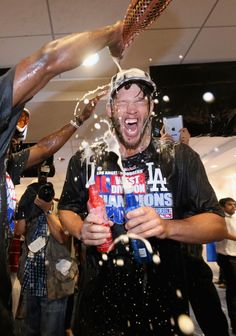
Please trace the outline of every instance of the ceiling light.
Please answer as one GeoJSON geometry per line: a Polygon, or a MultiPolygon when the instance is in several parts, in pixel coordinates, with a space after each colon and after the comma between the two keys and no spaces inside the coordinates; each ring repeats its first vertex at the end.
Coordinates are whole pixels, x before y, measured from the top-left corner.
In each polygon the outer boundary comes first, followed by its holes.
{"type": "Polygon", "coordinates": [[[87,66],[87,67],[95,65],[99,60],[99,56],[96,52],[95,54],[93,54],[87,57],[82,64],[83,66],[87,66]]]}
{"type": "Polygon", "coordinates": [[[202,97],[202,98],[205,102],[210,103],[214,102],[215,98],[213,94],[214,93],[209,92],[205,92],[202,97]]]}
{"type": "Polygon", "coordinates": [[[210,168],[217,168],[219,166],[217,165],[211,165],[210,168]]]}

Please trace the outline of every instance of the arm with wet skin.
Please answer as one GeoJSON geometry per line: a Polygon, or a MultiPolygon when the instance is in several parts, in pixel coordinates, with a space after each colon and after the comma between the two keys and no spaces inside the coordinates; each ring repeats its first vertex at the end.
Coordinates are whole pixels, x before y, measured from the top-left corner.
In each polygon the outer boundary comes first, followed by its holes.
{"type": "Polygon", "coordinates": [[[33,54],[24,59],[16,65],[13,87],[13,106],[25,102],[33,96],[48,83],[50,79],[61,73],[78,67],[89,53],[97,52],[107,46],[114,57],[121,57],[122,50],[124,49],[122,34],[123,30],[123,22],[120,21],[113,25],[103,27],[93,31],[72,34],[46,44],[40,49],[33,54]]]}
{"type": "Polygon", "coordinates": [[[26,169],[43,161],[58,151],[68,140],[76,131],[79,128],[76,125],[76,123],[81,126],[93,113],[96,107],[97,103],[102,96],[100,95],[92,99],[91,99],[87,105],[85,105],[80,115],[76,117],[75,122],[66,124],[62,128],[43,138],[34,146],[30,147],[29,151],[30,151],[28,160],[25,169],[26,169]]]}
{"type": "Polygon", "coordinates": [[[54,202],[47,202],[37,196],[34,201],[35,204],[43,211],[44,211],[46,217],[49,230],[52,235],[58,242],[63,243],[67,240],[68,236],[68,235],[65,234],[62,226],[60,221],[58,217],[55,213],[52,212],[48,213],[48,211],[52,209],[53,203],[54,202]]]}
{"type": "Polygon", "coordinates": [[[145,238],[152,237],[163,239],[167,238],[187,243],[204,243],[212,241],[219,241],[226,238],[228,234],[227,231],[224,218],[214,213],[202,213],[184,219],[176,220],[164,220],[158,215],[154,208],[148,207],[141,207],[129,212],[127,215],[128,220],[126,224],[126,229],[130,232],[137,234],[145,238]]]}
{"type": "MultiPolygon", "coordinates": [[[[101,219],[97,215],[90,213],[88,215],[83,221],[79,215],[72,211],[68,210],[59,210],[59,216],[64,228],[72,235],[79,239],[81,239],[85,245],[90,245],[97,246],[102,244],[106,242],[106,239],[110,237],[110,232],[109,227],[104,226],[101,219]]],[[[110,225],[114,224],[110,221],[110,225]]]]}

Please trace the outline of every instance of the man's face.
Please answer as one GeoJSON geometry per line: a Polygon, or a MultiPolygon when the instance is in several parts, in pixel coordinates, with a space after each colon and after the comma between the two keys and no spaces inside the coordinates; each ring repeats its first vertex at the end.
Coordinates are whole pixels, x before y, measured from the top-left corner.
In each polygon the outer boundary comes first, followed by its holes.
{"type": "Polygon", "coordinates": [[[29,117],[28,113],[23,110],[19,119],[17,123],[17,126],[22,129],[23,128],[29,123],[29,117]]]}
{"type": "Polygon", "coordinates": [[[136,149],[141,142],[147,128],[150,112],[149,103],[147,98],[136,84],[133,84],[129,87],[124,87],[119,90],[116,96],[113,101],[111,115],[112,122],[120,142],[128,149],[136,149]]]}
{"type": "Polygon", "coordinates": [[[233,201],[228,201],[227,203],[226,201],[224,208],[223,207],[224,212],[225,212],[230,215],[233,215],[235,213],[236,209],[236,203],[233,201]]]}
{"type": "Polygon", "coordinates": [[[15,132],[13,136],[12,141],[13,144],[17,144],[19,142],[23,140],[25,140],[27,130],[27,126],[29,122],[29,114],[25,111],[23,110],[19,119],[17,123],[16,131],[15,132]]]}

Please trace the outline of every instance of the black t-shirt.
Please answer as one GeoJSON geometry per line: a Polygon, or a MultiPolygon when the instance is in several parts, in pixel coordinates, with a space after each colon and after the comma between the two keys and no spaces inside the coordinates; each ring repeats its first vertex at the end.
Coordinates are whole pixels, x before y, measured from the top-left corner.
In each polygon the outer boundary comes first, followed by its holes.
{"type": "MultiPolygon", "coordinates": [[[[101,263],[101,256],[94,247],[86,247],[86,258],[82,266],[80,285],[80,297],[77,309],[74,332],[78,329],[81,335],[121,335],[151,335],[172,335],[176,334],[181,335],[180,331],[170,323],[170,319],[177,320],[178,315],[186,311],[186,301],[177,296],[177,289],[181,290],[183,297],[184,293],[183,271],[180,244],[176,241],[165,239],[149,238],[154,252],[159,254],[161,262],[158,266],[153,263],[139,266],[130,253],[122,246],[109,253],[108,261],[101,263]],[[119,267],[114,264],[114,260],[121,257],[124,261],[124,267],[119,267]],[[114,333],[103,333],[113,329],[114,333]]],[[[133,186],[135,194],[140,206],[151,206],[165,219],[179,219],[205,212],[212,212],[222,215],[220,208],[213,190],[209,183],[203,166],[197,153],[185,145],[164,144],[158,141],[150,144],[146,150],[122,161],[126,177],[133,186]]],[[[112,230],[117,232],[125,222],[124,198],[122,186],[122,173],[117,161],[117,157],[114,153],[105,151],[98,148],[91,160],[84,158],[84,152],[78,152],[71,158],[68,168],[66,179],[59,204],[59,209],[70,210],[80,214],[83,219],[87,212],[88,191],[86,185],[95,166],[95,182],[106,204],[107,214],[115,224],[112,230]]]]}
{"type": "Polygon", "coordinates": [[[19,152],[11,154],[8,158],[7,161],[7,171],[9,174],[14,184],[15,185],[20,184],[20,178],[22,173],[25,169],[29,157],[30,151],[30,147],[19,152]]]}

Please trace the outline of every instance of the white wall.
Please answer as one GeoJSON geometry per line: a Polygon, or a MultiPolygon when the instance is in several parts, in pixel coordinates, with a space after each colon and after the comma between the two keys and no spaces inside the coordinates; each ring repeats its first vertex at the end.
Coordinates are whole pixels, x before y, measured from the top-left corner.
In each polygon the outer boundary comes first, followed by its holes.
{"type": "Polygon", "coordinates": [[[218,199],[226,197],[231,197],[236,200],[236,164],[235,164],[223,169],[218,171],[214,173],[208,174],[208,178],[214,189],[218,198],[218,199]]]}

